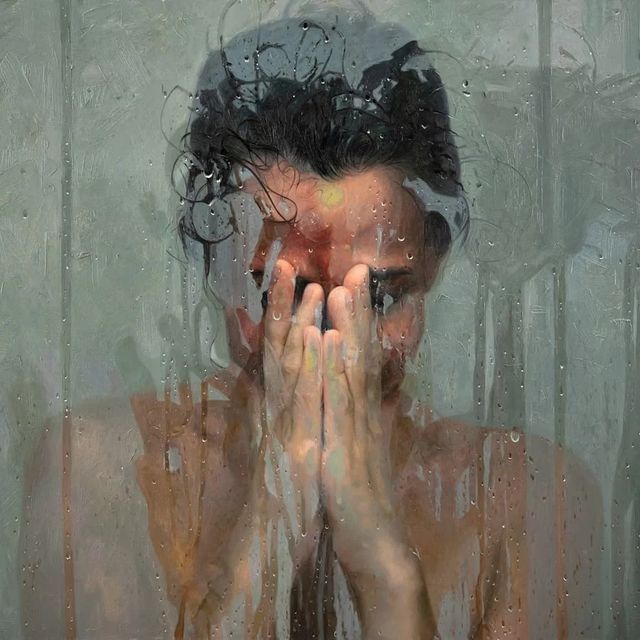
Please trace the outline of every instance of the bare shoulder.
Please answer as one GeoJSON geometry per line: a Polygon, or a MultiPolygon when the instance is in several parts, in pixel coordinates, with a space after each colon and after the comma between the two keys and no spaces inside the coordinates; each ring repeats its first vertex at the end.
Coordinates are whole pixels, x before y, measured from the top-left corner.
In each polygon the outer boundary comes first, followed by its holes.
{"type": "MultiPolygon", "coordinates": [[[[87,400],[71,408],[67,427],[70,431],[69,451],[63,451],[62,435],[64,422],[62,414],[48,418],[34,453],[36,457],[46,457],[53,472],[58,474],[64,456],[71,457],[74,477],[82,476],[82,485],[92,478],[104,480],[117,475],[121,477],[126,468],[133,468],[144,455],[164,452],[170,442],[182,439],[208,440],[209,448],[221,450],[227,432],[226,415],[226,402],[207,400],[205,405],[199,402],[194,402],[183,386],[179,399],[165,398],[153,391],[127,396],[100,397],[87,400]]],[[[38,465],[38,471],[45,471],[42,465],[38,465]]]]}
{"type": "Polygon", "coordinates": [[[73,570],[77,630],[78,636],[97,638],[119,637],[124,629],[133,635],[161,635],[163,628],[163,611],[171,618],[172,613],[157,588],[156,574],[161,570],[148,535],[146,506],[136,478],[135,460],[143,451],[142,439],[128,398],[110,397],[93,399],[74,406],[66,421],[62,415],[52,415],[46,420],[24,472],[26,493],[21,539],[25,565],[30,568],[29,588],[23,591],[24,613],[30,624],[24,638],[60,637],[64,635],[64,573],[73,570]],[[63,542],[69,537],[73,553],[69,555],[63,542]],[[42,608],[41,603],[46,600],[60,605],[42,608]]]}
{"type": "Polygon", "coordinates": [[[142,441],[131,406],[127,398],[117,397],[102,397],[88,400],[72,408],[67,418],[60,414],[52,415],[45,420],[41,434],[35,444],[30,463],[25,470],[28,480],[36,493],[41,490],[51,491],[53,487],[60,491],[63,468],[70,468],[70,485],[82,499],[90,500],[99,497],[116,500],[124,483],[130,493],[134,479],[129,472],[135,459],[142,451],[142,441]]]}
{"type": "MultiPolygon", "coordinates": [[[[24,605],[33,638],[65,633],[63,619],[42,618],[38,604],[42,599],[61,600],[65,559],[64,535],[72,536],[79,637],[120,637],[123,629],[133,636],[160,637],[166,624],[173,625],[174,611],[166,599],[179,600],[185,587],[198,578],[195,568],[207,553],[197,545],[195,524],[202,522],[201,539],[221,543],[224,527],[236,517],[237,504],[241,504],[242,486],[231,462],[234,445],[224,448],[227,429],[225,404],[213,400],[202,403],[185,393],[173,399],[152,392],[126,397],[101,397],[74,405],[66,422],[60,414],[48,418],[25,471],[26,498],[22,543],[26,565],[33,569],[24,605]],[[66,521],[64,516],[65,492],[70,499],[66,521]],[[63,483],[63,469],[69,473],[69,483],[63,483]],[[65,441],[65,429],[70,437],[65,441]]],[[[62,600],[55,611],[65,611],[62,600]]]]}
{"type": "Polygon", "coordinates": [[[437,456],[451,468],[458,469],[472,468],[482,475],[481,481],[489,490],[513,494],[520,501],[527,496],[522,492],[527,491],[530,498],[538,495],[543,502],[559,493],[576,500],[581,497],[593,504],[601,503],[601,492],[593,473],[577,453],[544,437],[526,434],[520,429],[506,429],[475,426],[453,418],[442,418],[426,424],[418,446],[428,455],[437,456]]]}
{"type": "MultiPolygon", "coordinates": [[[[602,493],[594,474],[576,453],[545,438],[528,435],[517,429],[509,430],[479,427],[446,417],[425,425],[418,439],[418,449],[428,468],[437,470],[437,486],[454,496],[465,495],[472,508],[466,513],[477,513],[478,530],[494,548],[496,554],[505,544],[505,540],[512,542],[526,538],[530,555],[547,562],[550,550],[575,572],[579,573],[589,566],[596,572],[603,531],[603,512],[602,493]],[[470,487],[461,493],[461,485],[470,487]]],[[[454,506],[441,512],[443,516],[450,516],[452,524],[456,524],[456,513],[461,511],[454,506]]],[[[429,474],[425,474],[425,481],[429,483],[429,474]]]]}
{"type": "MultiPolygon", "coordinates": [[[[437,420],[425,429],[422,446],[446,473],[441,475],[454,495],[463,473],[478,490],[471,492],[477,515],[477,532],[491,561],[485,564],[482,578],[497,589],[494,595],[501,601],[508,601],[515,594],[539,637],[598,637],[599,587],[603,566],[603,513],[602,492],[594,474],[575,452],[548,439],[526,434],[519,430],[481,428],[451,419],[437,420]]],[[[504,612],[487,604],[497,617],[493,622],[497,623],[504,612]]],[[[455,510],[450,509],[452,524],[456,524],[455,510]]]]}

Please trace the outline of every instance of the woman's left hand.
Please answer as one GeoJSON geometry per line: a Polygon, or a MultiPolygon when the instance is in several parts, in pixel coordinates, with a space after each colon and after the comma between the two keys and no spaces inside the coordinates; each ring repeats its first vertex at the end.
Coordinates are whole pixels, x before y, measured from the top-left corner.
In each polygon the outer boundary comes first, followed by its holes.
{"type": "Polygon", "coordinates": [[[405,528],[394,512],[390,456],[391,424],[383,424],[381,394],[382,349],[375,315],[371,307],[368,266],[360,264],[352,268],[346,275],[343,286],[334,288],[327,299],[328,313],[333,328],[323,335],[323,353],[324,448],[322,458],[321,483],[324,501],[333,535],[334,549],[355,592],[360,617],[367,637],[371,634],[383,638],[434,638],[436,631],[419,560],[411,550],[405,528]]]}

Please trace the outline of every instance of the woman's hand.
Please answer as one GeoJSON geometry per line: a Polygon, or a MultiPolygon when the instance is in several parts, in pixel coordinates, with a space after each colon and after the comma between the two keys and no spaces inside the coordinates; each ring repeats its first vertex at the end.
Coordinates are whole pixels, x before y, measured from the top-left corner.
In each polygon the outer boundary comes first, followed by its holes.
{"type": "Polygon", "coordinates": [[[294,314],[295,271],[289,262],[279,260],[276,264],[268,292],[263,331],[253,334],[262,349],[262,381],[243,377],[245,407],[237,407],[239,414],[249,420],[255,446],[251,457],[249,490],[244,508],[233,530],[228,531],[229,543],[216,554],[223,567],[215,579],[209,581],[209,591],[201,607],[194,637],[218,638],[232,632],[236,637],[266,637],[285,633],[285,629],[277,628],[277,611],[289,597],[295,569],[312,551],[322,523],[319,511],[319,475],[321,452],[322,344],[320,331],[316,324],[321,316],[324,294],[321,285],[311,284],[306,287],[299,307],[294,314]]]}
{"type": "Polygon", "coordinates": [[[279,259],[275,266],[265,312],[263,354],[264,395],[262,399],[260,453],[257,468],[263,471],[255,476],[254,489],[257,495],[268,492],[267,502],[278,511],[286,523],[288,536],[296,545],[318,524],[319,492],[319,476],[322,420],[321,416],[322,344],[319,325],[324,297],[322,287],[316,283],[307,285],[298,309],[293,313],[295,273],[290,263],[279,259]]]}
{"type": "Polygon", "coordinates": [[[390,425],[383,425],[381,408],[381,346],[374,314],[371,308],[367,265],[356,265],[345,276],[344,286],[333,289],[328,297],[328,314],[334,329],[327,331],[323,338],[323,359],[324,443],[321,474],[323,497],[333,535],[334,548],[356,595],[359,614],[367,637],[407,639],[434,638],[436,631],[419,562],[409,546],[407,535],[393,509],[390,458],[390,425]]]}

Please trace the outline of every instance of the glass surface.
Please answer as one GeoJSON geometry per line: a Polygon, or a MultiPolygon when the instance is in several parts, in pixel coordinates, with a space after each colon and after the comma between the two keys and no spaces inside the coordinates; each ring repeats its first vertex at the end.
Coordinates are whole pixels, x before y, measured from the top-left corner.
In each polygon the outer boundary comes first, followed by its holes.
{"type": "Polygon", "coordinates": [[[399,637],[484,638],[632,639],[639,628],[638,315],[640,271],[640,4],[611,0],[392,1],[307,3],[280,0],[95,2],[6,0],[0,4],[0,475],[0,637],[18,640],[239,637],[322,638],[399,637]],[[227,78],[240,106],[265,98],[278,74],[298,83],[280,87],[275,111],[290,116],[261,148],[258,133],[226,103],[228,139],[218,123],[197,141],[192,133],[206,105],[201,93],[227,78]],[[346,105],[307,99],[322,70],[346,77],[346,105]],[[338,119],[343,133],[357,122],[358,143],[347,148],[304,128],[335,123],[340,107],[361,120],[338,119]],[[277,258],[283,259],[276,296],[264,299],[277,258]],[[392,92],[403,81],[424,94],[426,113],[413,92],[392,92]],[[281,355],[291,330],[298,332],[290,361],[281,355]],[[258,155],[239,163],[252,134],[258,155]],[[449,126],[454,145],[433,142],[449,126]],[[310,104],[335,109],[315,119],[310,104]],[[213,166],[214,146],[230,161],[213,166]],[[372,91],[358,84],[368,68],[372,91]],[[332,172],[351,153],[353,166],[332,172]],[[423,116],[438,124],[420,131],[423,116]],[[280,147],[295,138],[298,152],[280,147]]]}

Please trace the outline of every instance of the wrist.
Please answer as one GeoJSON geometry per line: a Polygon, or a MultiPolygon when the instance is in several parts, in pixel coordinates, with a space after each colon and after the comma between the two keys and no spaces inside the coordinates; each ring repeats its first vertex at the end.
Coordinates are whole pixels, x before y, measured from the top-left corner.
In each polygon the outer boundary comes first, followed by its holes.
{"type": "Polygon", "coordinates": [[[379,568],[376,579],[367,583],[361,583],[360,587],[355,589],[358,614],[363,631],[363,639],[373,638],[387,640],[434,640],[438,638],[436,624],[423,575],[413,562],[408,561],[402,565],[379,568]]]}
{"type": "Polygon", "coordinates": [[[359,616],[364,632],[364,638],[372,637],[399,640],[436,639],[436,626],[431,607],[424,577],[419,559],[407,542],[401,542],[396,539],[388,538],[376,541],[367,566],[362,566],[358,571],[344,567],[355,594],[359,616]]]}
{"type": "Polygon", "coordinates": [[[334,534],[334,543],[336,551],[345,571],[353,578],[361,575],[370,579],[377,577],[381,580],[385,580],[387,584],[397,584],[409,576],[417,577],[421,576],[421,569],[419,559],[415,551],[411,547],[404,531],[393,526],[373,530],[366,536],[361,536],[356,540],[352,535],[344,539],[340,534],[334,534]]]}
{"type": "Polygon", "coordinates": [[[426,588],[421,566],[417,556],[407,543],[392,539],[378,540],[371,555],[368,567],[361,569],[358,573],[362,575],[369,574],[367,582],[374,583],[378,592],[394,594],[395,593],[417,594],[422,592],[426,593],[426,588]]]}

